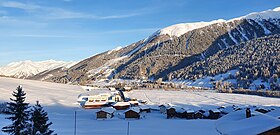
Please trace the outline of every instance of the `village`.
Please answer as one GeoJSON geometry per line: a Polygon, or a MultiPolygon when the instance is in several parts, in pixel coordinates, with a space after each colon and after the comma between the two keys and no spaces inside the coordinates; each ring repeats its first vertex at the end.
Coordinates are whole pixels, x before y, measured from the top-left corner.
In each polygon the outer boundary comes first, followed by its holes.
{"type": "MultiPolygon", "coordinates": [[[[216,120],[229,114],[233,112],[238,112],[242,119],[246,120],[256,116],[270,117],[272,116],[264,114],[271,114],[278,119],[280,119],[279,113],[280,109],[279,107],[267,107],[252,105],[243,106],[235,105],[207,107],[201,108],[199,109],[191,106],[187,107],[178,105],[171,102],[157,103],[150,103],[146,100],[140,99],[134,98],[136,97],[130,98],[128,95],[134,91],[132,87],[126,86],[121,88],[109,87],[106,89],[99,89],[87,87],[83,87],[88,92],[79,95],[78,100],[81,108],[88,110],[94,110],[96,120],[108,120],[112,119],[133,120],[137,120],[146,119],[146,117],[160,117],[164,119],[181,119],[192,120],[201,119],[216,120]]],[[[270,129],[264,131],[269,132],[274,132],[279,131],[280,127],[273,127],[272,129],[270,124],[268,127],[262,127],[265,129],[270,129]]],[[[270,119],[273,121],[275,119],[270,119]]]]}

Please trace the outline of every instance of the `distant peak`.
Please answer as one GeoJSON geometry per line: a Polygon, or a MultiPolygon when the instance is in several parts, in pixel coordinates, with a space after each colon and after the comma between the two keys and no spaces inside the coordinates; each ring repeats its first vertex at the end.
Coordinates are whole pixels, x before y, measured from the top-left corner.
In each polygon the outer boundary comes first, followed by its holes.
{"type": "Polygon", "coordinates": [[[176,24],[165,28],[160,30],[159,33],[162,35],[167,34],[171,36],[177,36],[177,37],[182,35],[187,32],[190,31],[197,29],[213,24],[218,23],[224,22],[227,20],[221,19],[217,19],[219,20],[215,20],[208,22],[202,22],[185,23],[176,24]]]}
{"type": "Polygon", "coordinates": [[[276,7],[278,8],[274,8],[273,11],[280,11],[280,7],[276,7]]]}
{"type": "Polygon", "coordinates": [[[280,18],[280,7],[276,7],[278,8],[270,9],[265,11],[259,12],[254,12],[247,15],[231,19],[227,21],[223,19],[214,20],[209,22],[203,22],[205,21],[199,22],[185,23],[181,23],[169,26],[158,31],[156,33],[160,35],[164,35],[166,34],[170,36],[176,36],[178,37],[190,31],[201,28],[207,26],[217,23],[224,23],[230,22],[235,20],[248,19],[261,20],[266,19],[271,19],[280,18]]]}

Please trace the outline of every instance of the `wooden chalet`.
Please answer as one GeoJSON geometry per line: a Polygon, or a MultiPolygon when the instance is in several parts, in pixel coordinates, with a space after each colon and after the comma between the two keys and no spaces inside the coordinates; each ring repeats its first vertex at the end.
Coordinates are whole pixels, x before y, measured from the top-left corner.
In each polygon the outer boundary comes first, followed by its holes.
{"type": "Polygon", "coordinates": [[[82,107],[86,109],[99,109],[103,107],[107,107],[108,105],[108,103],[106,102],[86,102],[82,107]]]}
{"type": "Polygon", "coordinates": [[[107,107],[103,108],[96,112],[96,118],[99,119],[105,119],[112,118],[114,115],[115,109],[112,107],[107,107]]]}
{"type": "Polygon", "coordinates": [[[194,119],[203,119],[203,113],[199,111],[196,111],[194,114],[194,119]]]}
{"type": "Polygon", "coordinates": [[[192,110],[187,110],[186,113],[186,119],[194,119],[195,112],[192,110]]]}
{"type": "Polygon", "coordinates": [[[220,110],[216,109],[211,109],[213,110],[209,110],[209,119],[216,119],[220,118],[221,113],[220,110]]]}
{"type": "Polygon", "coordinates": [[[166,109],[167,119],[176,117],[176,111],[175,107],[170,107],[166,109]]]}
{"type": "Polygon", "coordinates": [[[160,113],[166,114],[167,105],[163,105],[163,104],[159,106],[160,113]]]}
{"type": "Polygon", "coordinates": [[[140,108],[138,107],[132,107],[130,108],[124,112],[125,114],[125,118],[131,118],[140,119],[140,108]]]}

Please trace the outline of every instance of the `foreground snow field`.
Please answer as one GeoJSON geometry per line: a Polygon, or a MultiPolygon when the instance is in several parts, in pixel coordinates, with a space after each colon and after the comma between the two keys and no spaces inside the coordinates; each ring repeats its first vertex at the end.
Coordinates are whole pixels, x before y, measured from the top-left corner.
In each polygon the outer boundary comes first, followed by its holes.
{"type": "MultiPolygon", "coordinates": [[[[124,120],[121,115],[117,115],[113,119],[107,120],[96,120],[95,110],[84,110],[79,108],[76,102],[78,94],[86,92],[79,86],[68,85],[36,81],[5,78],[0,78],[0,102],[8,101],[12,93],[18,85],[22,85],[24,90],[27,94],[26,101],[32,104],[34,104],[38,99],[49,114],[50,120],[54,123],[51,127],[57,133],[60,135],[69,135],[74,133],[74,112],[77,111],[77,135],[84,135],[94,134],[99,135],[123,135],[127,133],[127,126],[129,121],[130,127],[130,135],[166,135],[175,134],[179,135],[190,134],[202,134],[215,135],[220,133],[217,130],[217,120],[196,120],[174,119],[166,119],[166,116],[157,112],[145,114],[145,117],[139,120],[124,120]]],[[[171,91],[155,90],[136,90],[125,94],[130,97],[145,100],[151,105],[155,107],[160,104],[166,103],[170,103],[194,109],[209,109],[221,106],[235,105],[242,106],[248,105],[267,106],[273,106],[280,107],[280,98],[270,98],[250,95],[230,94],[210,92],[171,91]]],[[[6,116],[0,114],[0,129],[11,122],[5,119],[6,116]]],[[[0,131],[0,135],[5,134],[0,131]]]]}

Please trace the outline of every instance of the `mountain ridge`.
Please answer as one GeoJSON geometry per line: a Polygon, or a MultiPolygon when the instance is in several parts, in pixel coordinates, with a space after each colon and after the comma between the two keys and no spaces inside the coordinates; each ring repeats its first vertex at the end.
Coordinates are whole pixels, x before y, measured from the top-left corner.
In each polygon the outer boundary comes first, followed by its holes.
{"type": "Polygon", "coordinates": [[[16,62],[12,62],[5,66],[0,67],[0,74],[3,75],[18,78],[27,78],[35,75],[41,72],[52,70],[63,67],[68,68],[75,64],[76,64],[76,62],[72,62],[56,61],[52,59],[49,60],[39,61],[34,62],[30,60],[20,61],[16,62]]]}
{"type": "Polygon", "coordinates": [[[146,79],[155,80],[160,78],[171,81],[169,75],[176,76],[176,71],[183,70],[189,66],[197,62],[202,61],[214,55],[221,50],[226,49],[232,46],[241,44],[250,40],[275,34],[280,34],[280,7],[273,9],[260,12],[256,12],[240,17],[227,20],[220,19],[215,21],[207,22],[176,24],[157,31],[146,38],[125,47],[113,49],[90,57],[79,62],[66,70],[55,70],[50,73],[47,72],[31,77],[31,79],[42,80],[62,83],[83,84],[91,83],[98,80],[115,79],[146,79]]]}

